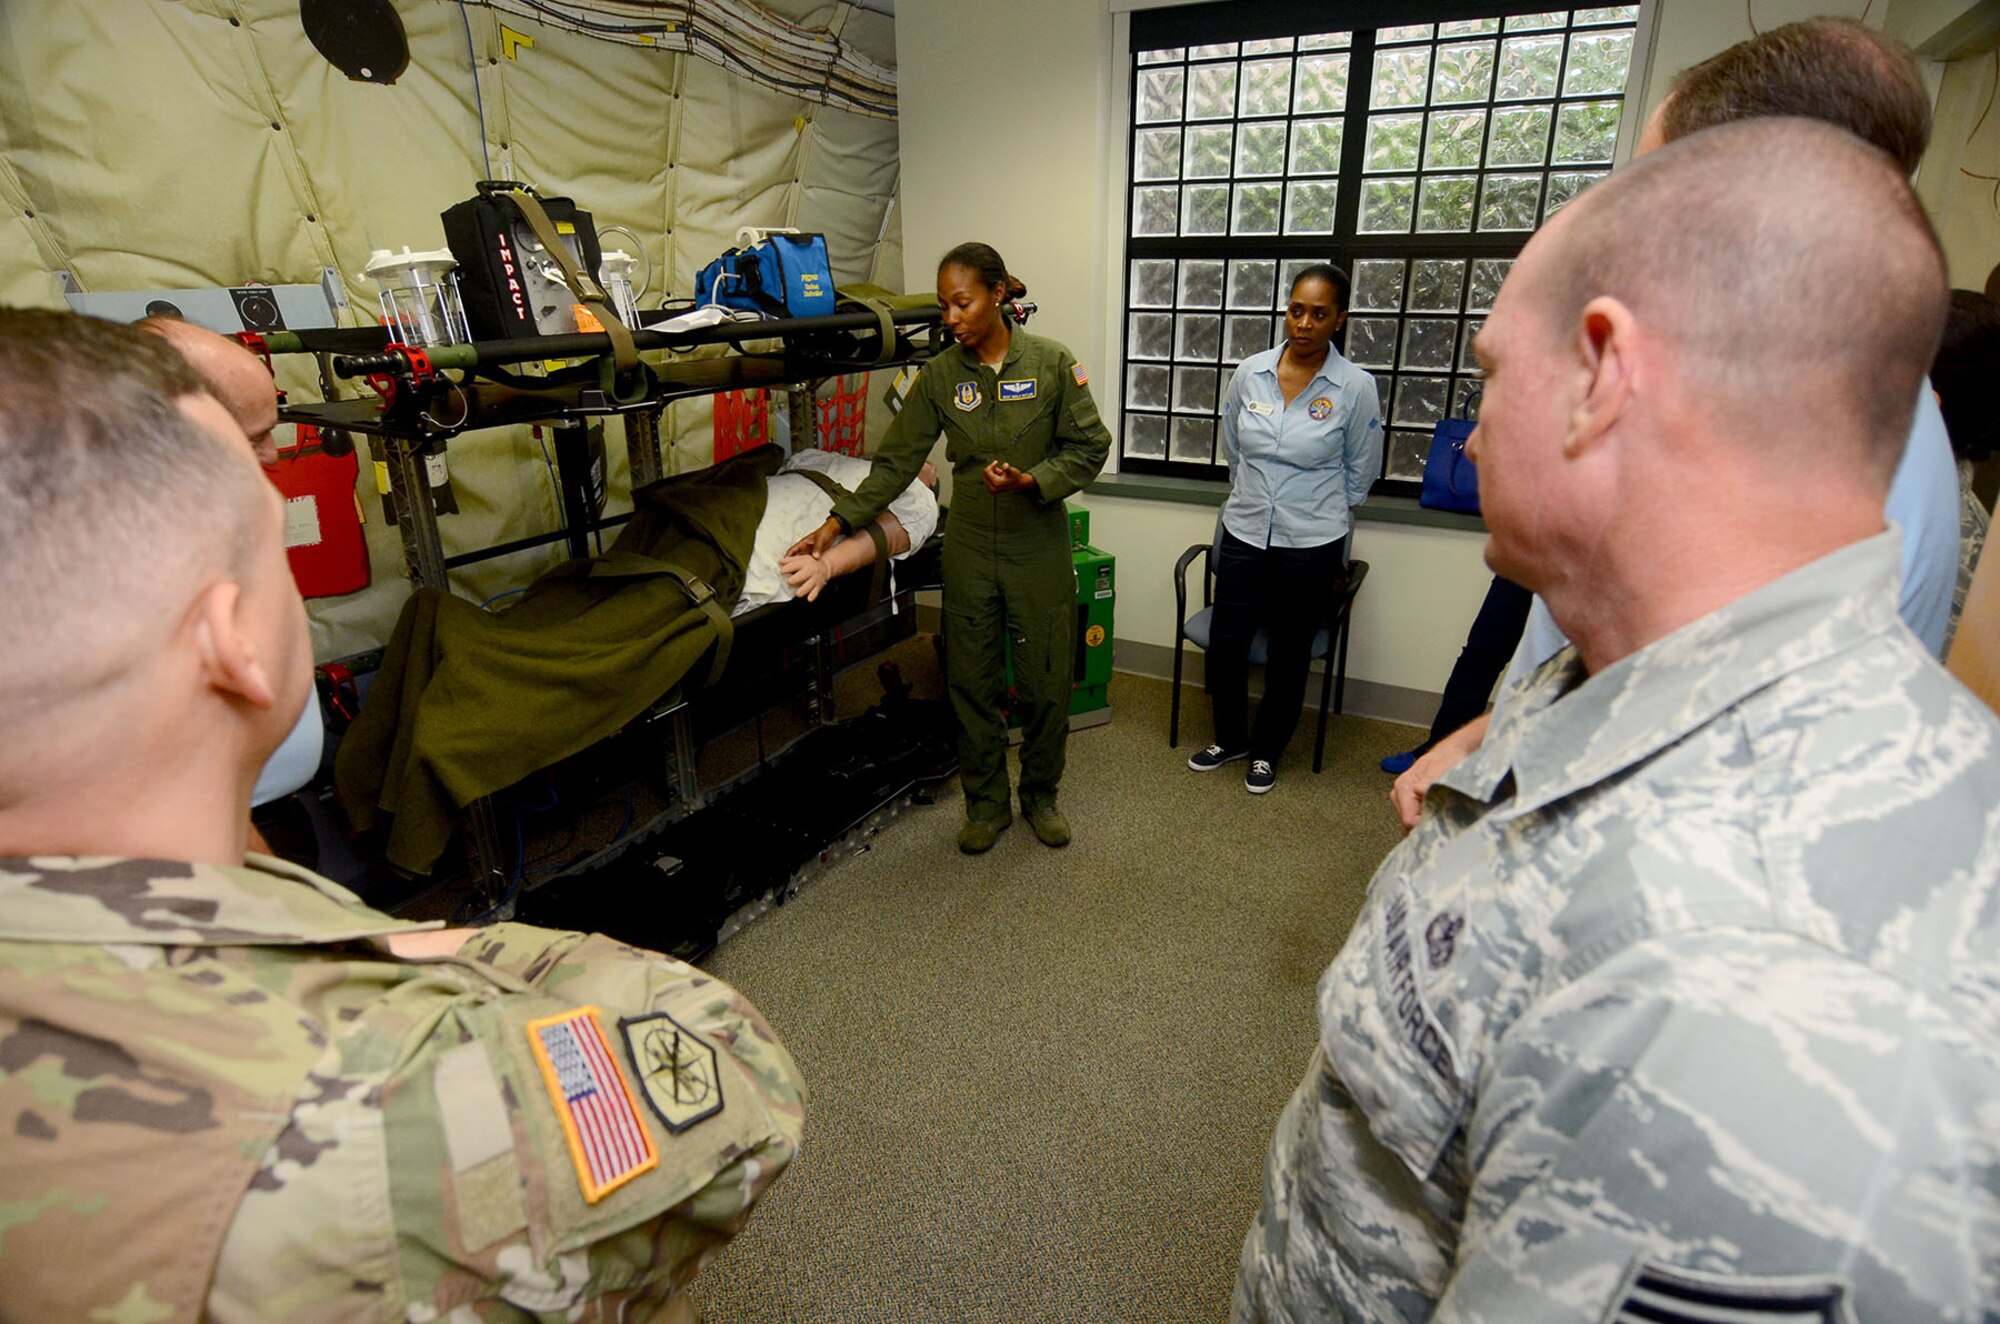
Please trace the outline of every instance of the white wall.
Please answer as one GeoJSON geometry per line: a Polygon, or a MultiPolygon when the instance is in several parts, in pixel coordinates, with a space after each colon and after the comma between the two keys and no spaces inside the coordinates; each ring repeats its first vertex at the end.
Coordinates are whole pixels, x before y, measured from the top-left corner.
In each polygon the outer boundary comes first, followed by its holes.
{"type": "Polygon", "coordinates": [[[997,248],[1040,306],[1031,329],[1068,345],[1086,366],[1103,401],[1107,342],[1101,292],[1107,284],[1109,208],[1114,197],[1104,165],[1109,109],[1112,20],[1098,0],[922,0],[901,5],[896,18],[905,289],[932,289],[938,258],[957,243],[978,240],[997,248]]]}
{"type": "MultiPolygon", "coordinates": [[[[1118,344],[1123,212],[1125,57],[1118,35],[1132,0],[910,0],[897,12],[901,168],[907,289],[928,289],[937,257],[956,242],[976,238],[995,244],[1043,307],[1033,329],[1066,342],[1088,366],[1107,420],[1115,418],[1120,368],[1109,356],[1118,344]]],[[[1354,554],[1371,562],[1371,578],[1358,603],[1349,678],[1429,691],[1441,688],[1488,581],[1479,534],[1364,521],[1357,528],[1354,554]]],[[[1092,511],[1092,540],[1119,560],[1118,639],[1165,647],[1175,638],[1170,567],[1186,546],[1209,539],[1215,513],[1209,507],[1124,498],[1098,490],[1081,499],[1092,511]]],[[[1676,72],[1752,34],[1752,17],[1760,30],[1819,13],[1863,15],[1867,0],[1720,0],[1662,0],[1644,75],[1632,85],[1636,108],[1649,113],[1676,72]]]]}

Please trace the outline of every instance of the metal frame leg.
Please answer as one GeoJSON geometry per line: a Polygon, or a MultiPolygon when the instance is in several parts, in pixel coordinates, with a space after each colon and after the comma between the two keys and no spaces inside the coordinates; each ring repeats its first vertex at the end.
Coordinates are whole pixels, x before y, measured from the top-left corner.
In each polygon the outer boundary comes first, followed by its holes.
{"type": "Polygon", "coordinates": [[[701,807],[702,799],[699,784],[695,749],[688,707],[683,705],[669,714],[668,725],[672,742],[666,753],[667,771],[683,810],[689,813],[701,807]]]}
{"type": "Polygon", "coordinates": [[[554,452],[559,474],[559,494],[563,511],[566,549],[571,559],[583,559],[590,555],[588,534],[595,517],[590,498],[591,448],[588,423],[566,423],[553,427],[554,452]]]}
{"type": "Polygon", "coordinates": [[[624,422],[631,488],[637,489],[664,477],[664,465],[659,436],[660,410],[633,412],[624,416],[624,422]]]}
{"type": "Polygon", "coordinates": [[[806,382],[786,391],[790,437],[790,448],[793,453],[816,448],[818,441],[818,428],[815,402],[818,380],[806,382]]]}
{"type": "Polygon", "coordinates": [[[385,436],[376,442],[387,462],[391,488],[396,500],[397,526],[404,545],[406,574],[414,586],[448,590],[448,580],[435,508],[432,501],[423,441],[385,436]]]}
{"type": "Polygon", "coordinates": [[[474,889],[491,905],[505,905],[493,918],[496,922],[512,919],[515,904],[507,898],[508,888],[505,853],[500,839],[494,806],[490,797],[480,797],[467,805],[467,867],[474,889]]]}

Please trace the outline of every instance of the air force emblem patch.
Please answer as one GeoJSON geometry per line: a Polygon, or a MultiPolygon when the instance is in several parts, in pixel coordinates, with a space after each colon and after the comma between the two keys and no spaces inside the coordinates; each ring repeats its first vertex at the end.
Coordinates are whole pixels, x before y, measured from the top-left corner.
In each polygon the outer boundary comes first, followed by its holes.
{"type": "Polygon", "coordinates": [[[629,1057],[640,1079],[641,1091],[652,1109],[670,1131],[677,1134],[722,1111],[723,1101],[716,1049],[663,1012],[620,1021],[629,1057]]]}
{"type": "Polygon", "coordinates": [[[967,381],[958,384],[954,393],[954,404],[957,409],[967,412],[973,411],[981,405],[983,398],[979,386],[976,382],[967,381]]]}
{"type": "Polygon", "coordinates": [[[998,382],[998,399],[1003,402],[1011,401],[1032,400],[1037,397],[1037,381],[1033,378],[1027,379],[1003,380],[998,382]]]}
{"type": "Polygon", "coordinates": [[[1462,917],[1446,912],[1440,912],[1432,918],[1427,926],[1425,935],[1429,967],[1434,970],[1441,969],[1451,961],[1455,953],[1455,941],[1464,924],[1462,917]]]}

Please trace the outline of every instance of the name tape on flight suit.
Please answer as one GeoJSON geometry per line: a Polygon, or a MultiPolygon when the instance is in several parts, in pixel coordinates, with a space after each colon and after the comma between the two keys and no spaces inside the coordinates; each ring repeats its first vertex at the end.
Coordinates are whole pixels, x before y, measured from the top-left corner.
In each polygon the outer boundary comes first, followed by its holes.
{"type": "Polygon", "coordinates": [[[1035,400],[1037,393],[1037,379],[1025,379],[1003,380],[998,382],[998,399],[1004,401],[1035,400]]]}

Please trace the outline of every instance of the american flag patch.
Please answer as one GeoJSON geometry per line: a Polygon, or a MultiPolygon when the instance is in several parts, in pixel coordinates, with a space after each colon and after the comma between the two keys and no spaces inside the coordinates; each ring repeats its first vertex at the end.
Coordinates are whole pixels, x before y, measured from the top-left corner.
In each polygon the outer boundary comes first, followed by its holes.
{"type": "Polygon", "coordinates": [[[1071,370],[1073,378],[1078,386],[1084,386],[1088,384],[1089,378],[1081,363],[1073,363],[1071,370]]]}
{"type": "Polygon", "coordinates": [[[599,1008],[588,1006],[527,1023],[526,1030],[567,1139],[584,1198],[592,1204],[634,1177],[657,1166],[658,1152],[638,1113],[632,1090],[615,1062],[599,1022],[599,1008]]]}

